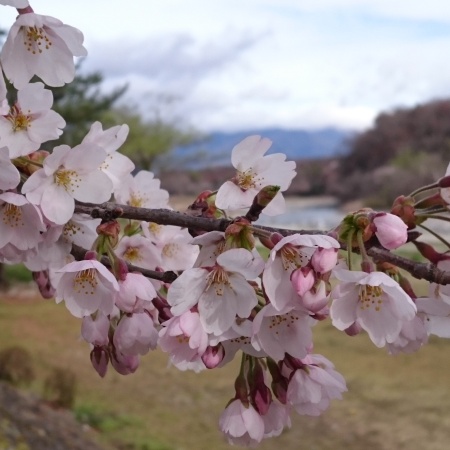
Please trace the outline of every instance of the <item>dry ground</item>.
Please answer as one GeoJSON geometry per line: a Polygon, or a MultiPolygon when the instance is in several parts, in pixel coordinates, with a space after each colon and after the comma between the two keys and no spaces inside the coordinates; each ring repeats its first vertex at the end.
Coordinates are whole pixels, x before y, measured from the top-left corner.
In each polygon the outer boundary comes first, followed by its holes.
{"type": "MultiPolygon", "coordinates": [[[[157,351],[144,357],[140,368],[136,374],[124,377],[111,371],[101,380],[90,366],[88,345],[79,340],[80,321],[72,317],[62,305],[55,305],[53,301],[43,300],[31,289],[15,289],[0,295],[0,349],[13,345],[21,345],[32,352],[39,379],[30,388],[37,393],[42,392],[42,381],[50,369],[55,366],[71,368],[78,376],[78,391],[75,409],[100,412],[121,419],[102,434],[102,439],[123,449],[156,450],[219,450],[229,448],[224,442],[217,428],[217,421],[222,409],[233,394],[233,384],[238,364],[199,374],[181,372],[167,366],[167,356],[157,351]]],[[[274,448],[312,450],[447,450],[450,446],[450,342],[443,340],[435,340],[415,354],[392,357],[372,345],[366,336],[348,337],[331,328],[329,324],[323,323],[315,328],[316,351],[331,359],[347,381],[349,389],[343,400],[334,402],[329,410],[320,418],[293,416],[293,428],[274,440],[270,440],[258,447],[267,450],[274,448]]]]}

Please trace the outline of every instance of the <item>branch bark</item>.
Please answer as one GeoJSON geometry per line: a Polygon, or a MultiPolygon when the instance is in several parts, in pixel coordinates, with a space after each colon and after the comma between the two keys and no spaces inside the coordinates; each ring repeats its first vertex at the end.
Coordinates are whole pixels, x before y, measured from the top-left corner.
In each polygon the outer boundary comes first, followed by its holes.
{"type": "MultiPolygon", "coordinates": [[[[82,203],[76,202],[75,213],[87,214],[94,218],[100,218],[105,221],[121,218],[155,223],[163,225],[173,225],[193,230],[210,231],[224,231],[233,221],[229,219],[212,219],[194,216],[166,209],[154,209],[140,208],[108,202],[101,204],[82,203]]],[[[377,262],[388,262],[409,272],[413,277],[444,285],[450,284],[450,272],[441,270],[431,263],[422,263],[408,259],[392,253],[388,250],[376,247],[367,248],[367,253],[377,262]]],[[[275,228],[266,226],[252,225],[256,228],[271,232],[277,232],[284,236],[295,234],[327,234],[327,231],[315,230],[296,230],[275,228]]],[[[161,279],[162,272],[149,271],[131,266],[130,271],[137,270],[152,278],[161,279]]],[[[171,276],[177,276],[172,272],[167,272],[168,282],[171,276]]],[[[344,250],[345,245],[340,244],[344,250]]]]}

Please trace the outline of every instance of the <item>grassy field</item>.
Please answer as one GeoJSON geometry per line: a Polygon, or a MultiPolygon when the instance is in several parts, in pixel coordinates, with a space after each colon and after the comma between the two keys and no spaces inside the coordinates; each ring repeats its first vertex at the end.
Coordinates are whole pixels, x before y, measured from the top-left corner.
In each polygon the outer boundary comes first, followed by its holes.
{"type": "MultiPolygon", "coordinates": [[[[237,362],[222,369],[198,374],[182,372],[167,366],[167,356],[157,351],[144,357],[140,368],[136,374],[124,377],[111,371],[101,380],[90,366],[88,345],[79,340],[80,321],[72,317],[63,306],[40,299],[33,289],[15,288],[0,296],[0,349],[19,344],[32,352],[38,378],[29,389],[42,394],[42,381],[53,367],[70,368],[78,378],[78,390],[75,411],[81,418],[88,419],[102,431],[101,440],[131,450],[219,450],[229,448],[217,428],[217,421],[222,409],[233,394],[233,384],[237,368],[237,362]]],[[[351,338],[335,330],[326,322],[315,327],[315,351],[331,359],[347,381],[349,390],[342,401],[336,401],[321,418],[311,418],[294,415],[292,428],[280,437],[267,441],[258,448],[267,450],[272,448],[318,450],[398,450],[446,450],[450,444],[450,343],[444,340],[435,340],[415,354],[392,357],[373,346],[365,335],[351,338]]]]}

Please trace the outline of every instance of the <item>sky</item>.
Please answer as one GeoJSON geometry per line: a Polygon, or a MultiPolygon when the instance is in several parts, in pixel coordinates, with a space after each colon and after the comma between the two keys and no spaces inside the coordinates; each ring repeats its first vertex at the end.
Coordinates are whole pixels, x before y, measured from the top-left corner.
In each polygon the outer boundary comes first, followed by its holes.
{"type": "MultiPolygon", "coordinates": [[[[362,130],[371,126],[375,117],[382,111],[411,106],[437,98],[450,98],[450,2],[445,0],[133,0],[128,2],[113,0],[29,0],[35,12],[56,17],[84,32],[88,56],[81,66],[84,72],[101,71],[105,78],[104,89],[108,90],[129,83],[124,103],[149,116],[156,114],[203,131],[236,131],[272,127],[300,129],[335,127],[350,130],[362,130]]],[[[16,14],[13,8],[0,5],[0,27],[7,29],[13,22],[16,14]]]]}

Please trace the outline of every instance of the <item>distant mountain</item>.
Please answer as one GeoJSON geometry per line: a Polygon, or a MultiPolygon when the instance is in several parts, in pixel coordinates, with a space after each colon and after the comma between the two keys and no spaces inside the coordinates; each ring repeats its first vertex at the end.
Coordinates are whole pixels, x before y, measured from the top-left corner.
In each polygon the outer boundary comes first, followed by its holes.
{"type": "Polygon", "coordinates": [[[202,141],[198,143],[176,149],[172,155],[183,161],[184,167],[193,168],[201,168],[215,166],[224,166],[231,165],[230,155],[233,147],[246,137],[254,134],[271,139],[273,143],[268,153],[285,153],[290,160],[317,159],[334,156],[344,151],[346,139],[351,136],[352,132],[331,128],[326,128],[312,131],[308,130],[290,130],[273,128],[261,129],[227,133],[223,132],[214,132],[202,141]]]}

